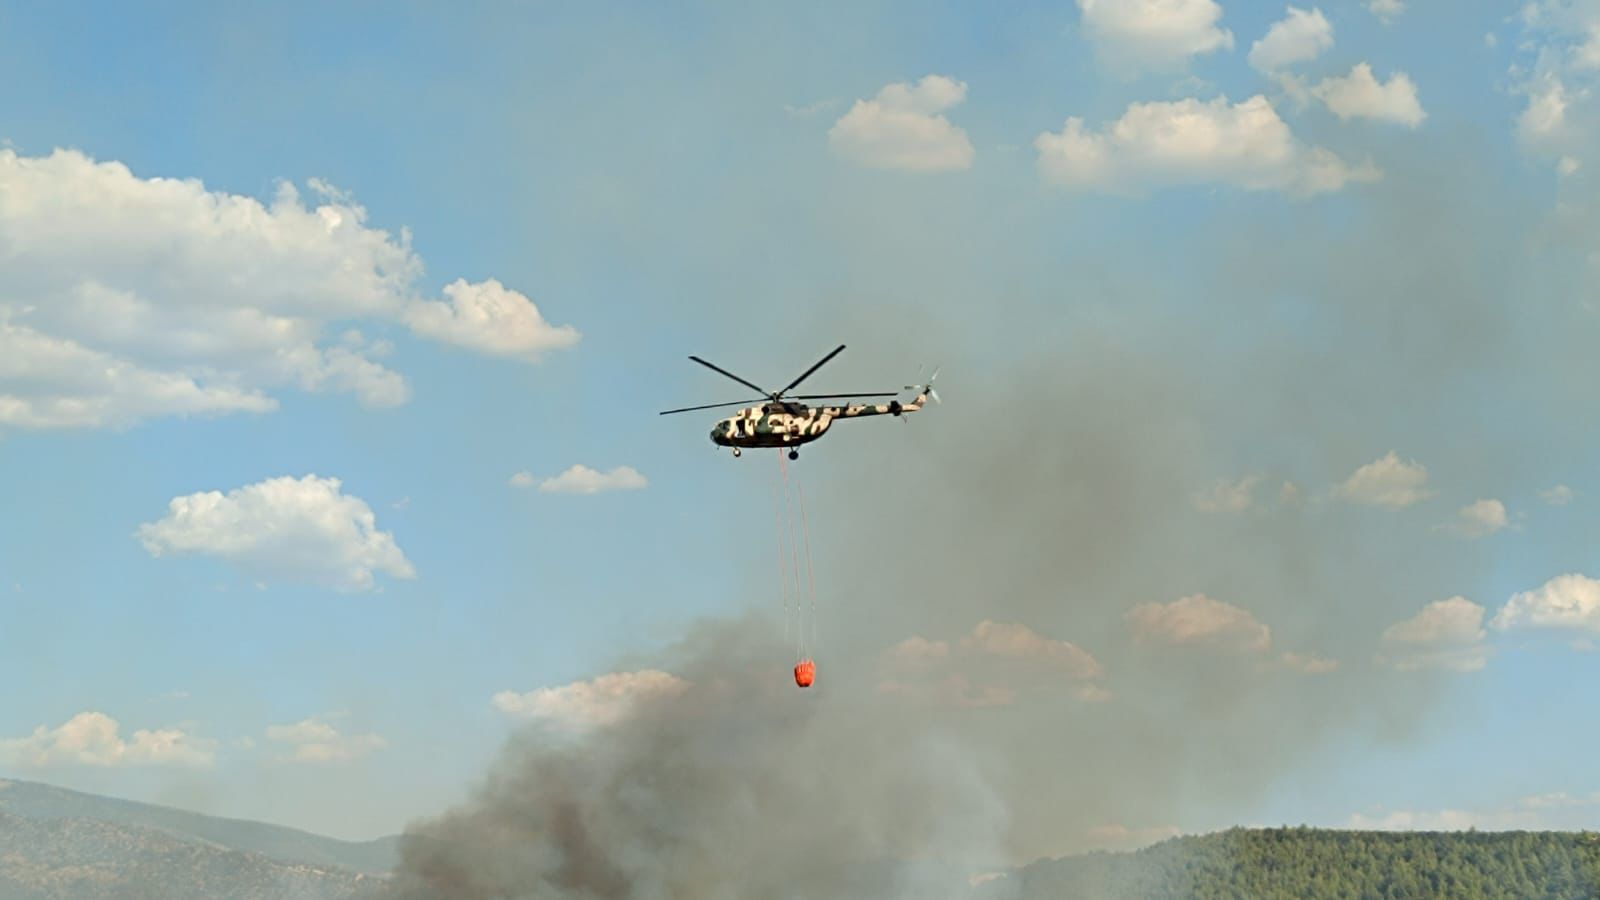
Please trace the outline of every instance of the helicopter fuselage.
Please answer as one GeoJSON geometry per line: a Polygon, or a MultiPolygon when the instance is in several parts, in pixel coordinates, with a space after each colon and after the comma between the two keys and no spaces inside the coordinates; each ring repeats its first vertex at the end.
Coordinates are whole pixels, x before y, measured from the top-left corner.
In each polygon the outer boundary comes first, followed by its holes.
{"type": "Polygon", "coordinates": [[[712,442],[720,446],[739,448],[767,448],[795,446],[817,440],[838,420],[880,415],[897,415],[920,410],[928,397],[925,391],[907,404],[896,401],[879,404],[826,405],[811,407],[795,402],[774,402],[748,407],[731,416],[717,422],[710,434],[712,442]]]}

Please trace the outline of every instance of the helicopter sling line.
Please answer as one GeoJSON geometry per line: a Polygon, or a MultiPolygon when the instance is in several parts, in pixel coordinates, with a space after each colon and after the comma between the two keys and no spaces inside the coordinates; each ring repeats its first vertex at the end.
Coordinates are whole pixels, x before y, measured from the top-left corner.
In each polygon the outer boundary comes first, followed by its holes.
{"type": "Polygon", "coordinates": [[[661,415],[734,407],[740,410],[716,422],[709,435],[713,446],[730,448],[733,457],[740,457],[746,449],[777,448],[781,476],[772,493],[779,559],[777,572],[785,624],[785,644],[793,631],[798,662],[793,672],[798,686],[805,689],[814,683],[817,622],[815,574],[803,490],[797,478],[791,485],[786,460],[798,460],[800,447],[823,437],[835,423],[876,416],[900,417],[923,410],[927,401],[940,402],[932,383],[938,374],[937,366],[925,383],[903,386],[900,392],[885,391],[818,394],[791,393],[846,348],[842,343],[780,390],[771,391],[695,355],[688,359],[758,394],[746,400],[690,406],[662,411],[661,415]],[[806,584],[802,586],[799,562],[803,544],[806,584]],[[796,508],[799,514],[799,540],[795,534],[796,508]],[[905,391],[914,392],[910,399],[902,400],[905,391]],[[776,496],[781,488],[783,501],[776,496]]]}
{"type": "MultiPolygon", "coordinates": [[[[804,499],[803,486],[797,481],[796,486],[797,496],[801,514],[802,532],[805,543],[805,551],[810,599],[810,618],[811,634],[810,647],[814,650],[817,643],[817,624],[816,591],[808,524],[804,499]]],[[[803,652],[802,657],[809,659],[811,654],[803,652]]]]}
{"type": "Polygon", "coordinates": [[[797,479],[791,480],[785,455],[780,451],[778,457],[780,472],[780,485],[784,495],[783,509],[785,522],[780,526],[779,571],[784,598],[786,639],[792,623],[797,661],[795,669],[796,682],[801,687],[809,687],[815,678],[816,611],[815,581],[807,519],[804,505],[803,488],[797,479]],[[803,543],[807,585],[802,586],[800,564],[803,543]],[[792,575],[794,605],[789,604],[789,579],[792,575]],[[795,533],[795,509],[799,511],[799,540],[795,533]],[[786,565],[786,558],[792,561],[792,565],[786,565]],[[787,547],[782,545],[786,535],[787,547]],[[807,610],[809,594],[809,617],[807,610]]]}
{"type": "Polygon", "coordinates": [[[784,620],[784,643],[788,643],[792,626],[792,617],[789,600],[790,591],[786,560],[788,555],[784,533],[784,522],[779,497],[779,482],[775,482],[771,491],[778,556],[778,580],[784,620]]]}

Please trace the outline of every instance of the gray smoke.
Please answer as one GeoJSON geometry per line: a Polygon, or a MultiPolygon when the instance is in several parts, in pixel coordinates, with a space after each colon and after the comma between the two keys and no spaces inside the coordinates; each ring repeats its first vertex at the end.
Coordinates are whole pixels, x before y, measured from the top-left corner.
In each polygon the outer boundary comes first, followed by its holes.
{"type": "Polygon", "coordinates": [[[959,739],[840,681],[830,684],[827,670],[815,692],[801,695],[788,674],[772,620],[756,618],[701,625],[666,663],[692,686],[684,693],[652,703],[624,721],[579,737],[534,729],[513,741],[472,803],[460,810],[413,827],[405,838],[395,895],[402,898],[577,897],[625,898],[728,897],[946,896],[952,884],[963,886],[974,855],[997,858],[1006,821],[1005,803],[974,769],[959,739]]]}
{"type": "MultiPolygon", "coordinates": [[[[1458,170],[1439,173],[1420,152],[1386,156],[1392,182],[1334,217],[1328,204],[1222,206],[1169,270],[1113,237],[1061,250],[1083,275],[1067,287],[1033,278],[1038,237],[925,250],[951,238],[908,214],[901,228],[839,234],[845,267],[892,299],[833,298],[797,328],[773,327],[784,345],[827,347],[844,334],[870,358],[841,362],[835,383],[864,388],[866,365],[906,372],[937,343],[945,404],[910,419],[849,424],[804,453],[823,619],[817,688],[796,691],[773,615],[694,624],[676,649],[648,663],[690,680],[693,688],[583,737],[532,730],[513,741],[474,799],[409,831],[396,886],[401,897],[965,897],[971,874],[1157,833],[1166,825],[1205,829],[1235,824],[1285,776],[1321,765],[1349,747],[1410,740],[1427,730],[1443,680],[1426,673],[1398,674],[1374,662],[1383,628],[1477,582],[1490,560],[1428,528],[1514,466],[1518,446],[1465,409],[1437,405],[1443,386],[1515,372],[1536,352],[1509,326],[1502,297],[1517,281],[1496,259],[1518,226],[1515,204],[1494,207],[1478,155],[1463,149],[1458,170]],[[1198,593],[1244,608],[1272,630],[1268,647],[1164,646],[1135,639],[1128,611],[1198,593]],[[1390,449],[1427,460],[1445,497],[1424,512],[1358,509],[1329,498],[1331,486],[1390,449]],[[982,650],[973,630],[983,621],[1018,625],[1093,654],[1097,675],[982,650]],[[1214,479],[1262,475],[1252,507],[1234,515],[1199,512],[1190,497],[1214,479]],[[944,648],[916,667],[892,651],[912,636],[944,648]],[[1337,660],[1334,672],[1302,672],[1284,654],[1337,660]],[[964,303],[993,271],[1008,272],[990,296],[964,303]],[[918,247],[917,265],[894,266],[918,247]]],[[[710,517],[706,527],[725,527],[743,569],[728,590],[754,607],[776,604],[765,503],[775,465],[751,453],[714,490],[749,498],[750,517],[710,517]]],[[[744,372],[750,357],[718,360],[744,372]]]]}

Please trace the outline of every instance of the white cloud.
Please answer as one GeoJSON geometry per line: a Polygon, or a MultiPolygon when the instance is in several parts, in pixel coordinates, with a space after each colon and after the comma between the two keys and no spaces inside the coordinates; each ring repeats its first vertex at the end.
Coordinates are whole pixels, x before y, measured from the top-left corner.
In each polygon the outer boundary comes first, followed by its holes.
{"type": "Polygon", "coordinates": [[[968,85],[941,75],[929,74],[914,84],[896,83],[884,87],[873,100],[859,100],[829,129],[829,142],[833,152],[867,167],[921,172],[953,171],[971,168],[975,151],[966,133],[940,113],[964,101],[968,85]]]}
{"type": "Polygon", "coordinates": [[[1574,493],[1567,485],[1559,484],[1540,492],[1540,498],[1546,503],[1553,506],[1563,506],[1569,504],[1574,497],[1574,493]]]}
{"type": "Polygon", "coordinates": [[[511,476],[508,482],[510,486],[523,489],[530,488],[536,485],[537,479],[529,471],[519,471],[511,476]]]}
{"type": "Polygon", "coordinates": [[[1248,190],[1276,190],[1300,197],[1338,190],[1351,182],[1376,180],[1381,175],[1371,166],[1352,167],[1328,150],[1300,143],[1266,97],[1257,95],[1233,105],[1225,97],[1131,104],[1120,119],[1097,132],[1087,129],[1082,118],[1069,118],[1061,132],[1040,134],[1035,140],[1041,177],[1062,188],[1136,194],[1144,189],[1187,185],[1224,184],[1248,190]]]}
{"type": "Polygon", "coordinates": [[[1403,672],[1429,668],[1465,672],[1481,670],[1486,663],[1488,651],[1484,643],[1486,632],[1483,627],[1484,608],[1459,595],[1430,603],[1414,616],[1391,626],[1383,632],[1384,661],[1403,672]]]}
{"type": "Polygon", "coordinates": [[[1519,628],[1566,629],[1600,634],[1600,581],[1581,574],[1570,573],[1553,578],[1538,589],[1515,594],[1494,618],[1493,625],[1498,631],[1519,628]]]}
{"type": "Polygon", "coordinates": [[[885,673],[878,687],[879,691],[943,705],[971,707],[1006,706],[1016,702],[1020,692],[1043,692],[1066,687],[1081,702],[1096,703],[1109,701],[1111,693],[1094,682],[1105,674],[1102,666],[1089,652],[1070,642],[1049,638],[1024,625],[984,620],[954,643],[912,636],[884,653],[885,673]]]}
{"type": "Polygon", "coordinates": [[[1169,69],[1181,66],[1194,56],[1234,48],[1234,35],[1219,24],[1224,9],[1214,0],[1078,0],[1085,32],[1094,43],[1102,61],[1119,69],[1169,69]]]}
{"type": "Polygon", "coordinates": [[[962,638],[962,649],[1017,660],[1021,660],[1059,669],[1070,677],[1081,679],[1097,678],[1104,670],[1091,654],[1069,642],[1046,638],[1024,625],[993,622],[985,619],[977,625],[971,634],[962,638]]]}
{"type": "Polygon", "coordinates": [[[1535,146],[1551,144],[1563,136],[1566,129],[1566,114],[1571,97],[1559,76],[1550,76],[1541,83],[1527,88],[1528,104],[1517,120],[1517,134],[1525,143],[1535,146]]]}
{"type": "Polygon", "coordinates": [[[1271,73],[1295,64],[1312,60],[1331,47],[1334,41],[1333,28],[1318,7],[1309,11],[1289,6],[1285,18],[1273,24],[1263,38],[1254,42],[1248,57],[1251,66],[1261,71],[1271,73]]]}
{"type": "Polygon", "coordinates": [[[0,246],[6,247],[6,265],[0,268],[0,429],[123,426],[158,417],[270,412],[283,389],[351,393],[368,407],[404,404],[411,394],[403,376],[376,361],[390,350],[387,342],[329,335],[336,323],[409,324],[420,333],[488,352],[528,354],[538,345],[576,341],[570,329],[548,329],[525,298],[491,281],[473,285],[459,280],[447,288],[448,304],[418,297],[422,265],[403,230],[398,237],[367,225],[367,211],[319,181],[311,183],[322,202],[309,207],[294,186],[284,183],[270,202],[208,189],[196,179],[140,178],[119,162],[99,162],[71,149],[32,158],[0,148],[0,246]]]}
{"type": "Polygon", "coordinates": [[[892,661],[904,665],[915,665],[941,661],[950,657],[951,647],[948,642],[931,640],[918,636],[913,636],[896,645],[887,652],[892,661]]]}
{"type": "Polygon", "coordinates": [[[1596,808],[1600,806],[1600,793],[1576,795],[1563,791],[1525,797],[1508,807],[1488,810],[1375,810],[1369,814],[1353,814],[1346,826],[1355,829],[1405,831],[1454,831],[1472,829],[1502,831],[1510,830],[1531,831],[1575,831],[1591,828],[1596,808]]]}
{"type": "Polygon", "coordinates": [[[1392,508],[1404,508],[1431,497],[1434,492],[1426,487],[1428,476],[1426,468],[1413,460],[1402,461],[1393,450],[1383,457],[1359,467],[1333,494],[1351,503],[1392,508]]]}
{"type": "Polygon", "coordinates": [[[1125,851],[1133,850],[1179,836],[1181,832],[1177,827],[1168,825],[1131,828],[1125,825],[1113,823],[1094,827],[1089,830],[1086,848],[1092,850],[1125,851]]]}
{"type": "Polygon", "coordinates": [[[1290,652],[1285,652],[1278,658],[1278,665],[1287,669],[1305,674],[1327,674],[1337,670],[1339,666],[1338,661],[1313,654],[1302,654],[1290,652]]]}
{"type": "Polygon", "coordinates": [[[542,688],[526,693],[503,691],[494,695],[492,703],[496,709],[508,715],[541,721],[565,730],[580,730],[613,724],[629,716],[640,707],[663,698],[679,695],[689,687],[689,682],[663,671],[645,670],[634,672],[617,672],[552,688],[542,688]]]}
{"type": "Polygon", "coordinates": [[[1247,510],[1253,505],[1254,499],[1253,493],[1255,488],[1263,479],[1261,475],[1249,475],[1235,482],[1219,479],[1207,488],[1192,495],[1191,500],[1197,510],[1212,513],[1239,513],[1247,510]]]}
{"type": "Polygon", "coordinates": [[[1566,177],[1576,173],[1581,167],[1581,161],[1573,156],[1567,155],[1562,155],[1557,163],[1557,171],[1559,175],[1566,177]]]}
{"type": "Polygon", "coordinates": [[[406,310],[405,321],[417,334],[489,354],[537,360],[543,352],[570,347],[578,343],[580,336],[571,326],[552,326],[527,297],[491,279],[476,285],[459,279],[443,288],[449,302],[417,301],[406,310]]]}
{"type": "Polygon", "coordinates": [[[68,765],[103,767],[161,765],[196,767],[210,766],[214,761],[215,741],[198,738],[178,728],[134,731],[131,740],[122,738],[117,720],[99,712],[87,711],[76,715],[60,726],[52,729],[40,725],[28,737],[0,740],[0,763],[21,768],[44,768],[68,765]]]}
{"type": "Polygon", "coordinates": [[[1389,24],[1405,10],[1405,0],[1368,0],[1366,7],[1371,13],[1377,17],[1385,24],[1389,24]]]}
{"type": "Polygon", "coordinates": [[[266,730],[266,737],[273,742],[289,745],[292,749],[282,761],[297,763],[333,763],[354,761],[387,747],[387,741],[377,734],[343,735],[332,725],[319,717],[312,717],[293,724],[269,726],[266,730]]]}
{"type": "Polygon", "coordinates": [[[144,418],[275,411],[278,401],[258,391],[227,384],[203,383],[184,373],[149,369],[134,362],[15,322],[18,311],[0,304],[0,425],[31,429],[87,427],[132,423],[144,418]]]}
{"type": "Polygon", "coordinates": [[[1476,811],[1443,809],[1418,811],[1408,810],[1395,810],[1373,815],[1357,813],[1350,817],[1347,827],[1358,830],[1403,831],[1463,831],[1471,829],[1492,830],[1528,830],[1537,826],[1538,819],[1527,810],[1504,810],[1476,811]]]}
{"type": "Polygon", "coordinates": [[[1271,643],[1270,629],[1246,610],[1201,594],[1185,596],[1168,604],[1148,603],[1137,606],[1127,614],[1127,619],[1140,640],[1173,645],[1210,645],[1238,651],[1258,652],[1267,650],[1271,643]]]}
{"type": "Polygon", "coordinates": [[[1463,538],[1480,538],[1496,532],[1508,526],[1509,520],[1506,508],[1501,501],[1494,499],[1481,499],[1460,508],[1454,521],[1439,527],[1463,538]]]}
{"type": "MultiPolygon", "coordinates": [[[[648,484],[647,478],[629,466],[620,466],[604,473],[580,464],[571,467],[558,475],[539,482],[538,491],[549,493],[563,493],[592,494],[607,491],[644,489],[648,484]]],[[[529,487],[532,483],[532,476],[522,478],[526,473],[519,473],[513,476],[511,483],[517,487],[529,487]]]]}
{"type": "Polygon", "coordinates": [[[415,571],[390,534],[377,529],[374,513],[363,499],[342,494],[340,480],[309,475],[303,478],[279,477],[223,493],[211,491],[173,498],[166,518],[139,526],[137,535],[151,555],[198,553],[215,556],[268,580],[308,581],[344,590],[367,590],[374,586],[374,573],[380,571],[397,578],[415,578],[415,571]]]}
{"type": "Polygon", "coordinates": [[[1375,77],[1369,64],[1363,62],[1355,65],[1347,76],[1326,78],[1310,91],[1321,100],[1339,119],[1366,118],[1396,123],[1415,128],[1425,120],[1426,115],[1419,102],[1415,85],[1405,72],[1394,72],[1387,82],[1381,82],[1375,77]]]}

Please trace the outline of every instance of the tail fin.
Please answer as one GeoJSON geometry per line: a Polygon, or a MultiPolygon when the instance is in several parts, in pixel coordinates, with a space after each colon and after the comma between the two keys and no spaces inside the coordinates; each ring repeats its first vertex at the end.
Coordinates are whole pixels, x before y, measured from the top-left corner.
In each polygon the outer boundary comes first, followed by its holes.
{"type": "MultiPolygon", "coordinates": [[[[913,400],[907,404],[908,408],[919,409],[926,405],[927,401],[930,399],[937,404],[942,402],[933,386],[940,368],[936,366],[925,383],[905,385],[902,390],[916,392],[913,400]]],[[[920,378],[923,367],[919,366],[918,377],[920,378]]]]}

